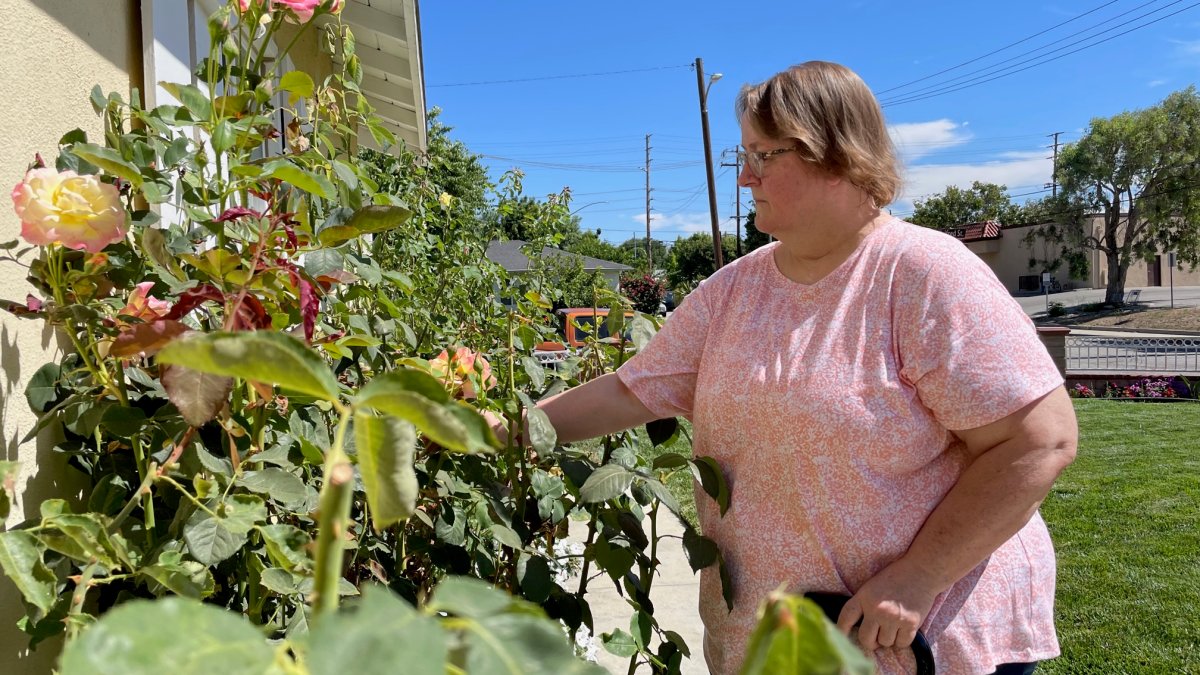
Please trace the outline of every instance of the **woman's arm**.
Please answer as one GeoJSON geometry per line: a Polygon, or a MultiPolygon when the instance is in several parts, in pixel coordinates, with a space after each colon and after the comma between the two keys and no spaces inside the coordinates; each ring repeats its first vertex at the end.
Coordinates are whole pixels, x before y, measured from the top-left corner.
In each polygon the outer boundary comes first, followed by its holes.
{"type": "MultiPolygon", "coordinates": [[[[625,430],[649,422],[659,417],[647,409],[619,378],[616,373],[609,373],[537,403],[537,408],[547,415],[556,432],[559,443],[567,443],[596,437],[625,430]]],[[[486,414],[494,430],[501,439],[506,435],[504,421],[492,414],[486,414]]]]}
{"type": "Polygon", "coordinates": [[[867,651],[880,647],[904,647],[910,644],[937,596],[958,581],[1028,523],[1062,470],[1074,460],[1077,442],[1077,426],[1072,403],[1062,387],[1001,420],[982,427],[954,432],[966,445],[972,462],[928,518],[906,553],[867,582],[846,605],[837,623],[845,633],[862,617],[859,640],[867,651]]]}

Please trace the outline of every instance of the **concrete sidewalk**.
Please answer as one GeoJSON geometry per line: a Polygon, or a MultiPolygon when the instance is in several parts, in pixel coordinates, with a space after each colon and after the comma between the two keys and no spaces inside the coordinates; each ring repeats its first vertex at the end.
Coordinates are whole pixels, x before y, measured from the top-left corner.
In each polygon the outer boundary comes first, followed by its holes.
{"type": "MultiPolygon", "coordinates": [[[[1048,302],[1058,302],[1068,307],[1089,303],[1104,302],[1106,289],[1099,289],[1083,289],[1053,293],[1048,296],[1048,302]]],[[[1125,289],[1127,293],[1133,290],[1141,290],[1139,301],[1134,305],[1158,309],[1170,308],[1172,291],[1169,287],[1138,287],[1130,286],[1125,289]]],[[[1173,291],[1175,308],[1200,306],[1200,286],[1176,286],[1173,291]]],[[[1014,296],[1025,312],[1031,316],[1046,314],[1047,295],[1031,295],[1029,296],[1014,296]]]]}
{"type": "MultiPolygon", "coordinates": [[[[703,628],[698,611],[699,575],[693,573],[684,553],[682,541],[683,528],[673,516],[666,514],[658,518],[659,535],[674,535],[659,541],[657,555],[661,563],[658,569],[660,575],[654,581],[649,595],[654,605],[654,615],[662,629],[675,631],[685,640],[692,654],[691,658],[684,658],[681,668],[682,675],[707,675],[708,671],[704,662],[702,645],[703,628]]],[[[634,612],[632,608],[615,588],[611,578],[605,574],[589,582],[587,597],[594,621],[599,664],[611,673],[624,674],[628,669],[629,659],[615,656],[604,650],[598,636],[619,629],[630,633],[630,619],[634,612]]],[[[582,544],[586,540],[587,522],[571,520],[569,541],[582,544]]],[[[578,580],[577,576],[568,583],[577,588],[578,580]]],[[[643,524],[648,536],[650,530],[648,521],[643,524]]],[[[638,672],[649,672],[648,667],[642,666],[638,672]]]]}

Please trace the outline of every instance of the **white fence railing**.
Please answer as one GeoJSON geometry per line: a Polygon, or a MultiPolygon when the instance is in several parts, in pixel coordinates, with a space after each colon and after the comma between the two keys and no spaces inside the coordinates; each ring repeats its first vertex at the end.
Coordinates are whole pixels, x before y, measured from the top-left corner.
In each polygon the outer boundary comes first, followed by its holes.
{"type": "Polygon", "coordinates": [[[1107,337],[1067,335],[1066,340],[1066,366],[1068,372],[1156,373],[1190,375],[1200,374],[1200,337],[1107,337]]]}

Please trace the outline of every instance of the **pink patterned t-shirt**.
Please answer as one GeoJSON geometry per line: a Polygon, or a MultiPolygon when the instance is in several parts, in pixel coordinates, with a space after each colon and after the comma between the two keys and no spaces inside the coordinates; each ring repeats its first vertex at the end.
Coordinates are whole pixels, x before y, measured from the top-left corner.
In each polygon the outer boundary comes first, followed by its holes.
{"type": "MultiPolygon", "coordinates": [[[[727,611],[715,565],[701,572],[700,612],[706,628],[704,653],[712,673],[737,672],[762,598],[785,582],[793,592],[820,591],[851,593],[905,552],[926,519],[966,468],[965,446],[949,430],[976,428],[1001,419],[1059,387],[1063,381],[1026,315],[980,259],[953,237],[894,219],[871,233],[842,265],[814,285],[797,284],[779,273],[770,244],[724,267],[689,295],[646,348],[617,371],[621,379],[646,407],[661,417],[684,416],[694,423],[694,453],[714,457],[724,469],[731,488],[731,506],[723,518],[710,498],[696,490],[701,529],[720,546],[733,581],[734,609],[727,611]]],[[[931,643],[940,673],[990,674],[998,664],[1042,660],[1060,653],[1053,625],[1055,557],[1044,521],[1036,514],[1025,527],[936,601],[922,628],[931,643]]],[[[880,674],[915,672],[910,653],[883,649],[875,653],[880,674]]]]}

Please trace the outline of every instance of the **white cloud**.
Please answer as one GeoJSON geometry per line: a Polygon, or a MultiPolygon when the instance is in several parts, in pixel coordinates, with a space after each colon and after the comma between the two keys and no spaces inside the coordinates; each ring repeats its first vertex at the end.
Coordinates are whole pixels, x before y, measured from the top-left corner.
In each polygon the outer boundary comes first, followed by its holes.
{"type": "Polygon", "coordinates": [[[891,137],[904,161],[911,162],[942,150],[964,144],[973,137],[965,129],[967,123],[958,123],[944,118],[927,122],[893,124],[888,129],[891,137]]]}
{"type": "Polygon", "coordinates": [[[1185,40],[1171,39],[1170,42],[1176,45],[1180,55],[1187,56],[1193,56],[1200,55],[1200,40],[1185,40]]]}
{"type": "Polygon", "coordinates": [[[1014,192],[1032,192],[1039,187],[1050,179],[1052,160],[1040,151],[1002,153],[1003,159],[981,163],[927,164],[908,166],[905,171],[903,189],[900,197],[890,206],[894,213],[911,213],[913,205],[913,200],[944,192],[947,186],[952,185],[967,189],[973,181],[987,182],[1007,185],[1014,192]]]}
{"type": "MultiPolygon", "coordinates": [[[[711,220],[708,211],[694,212],[684,212],[668,214],[658,213],[651,211],[651,232],[662,232],[661,239],[673,241],[677,237],[685,236],[697,232],[711,232],[711,220]]],[[[636,221],[644,227],[645,214],[630,215],[630,220],[636,221]]]]}
{"type": "Polygon", "coordinates": [[[1158,87],[1169,82],[1165,79],[1155,79],[1148,82],[1147,85],[1148,87],[1153,88],[1158,87]]]}

